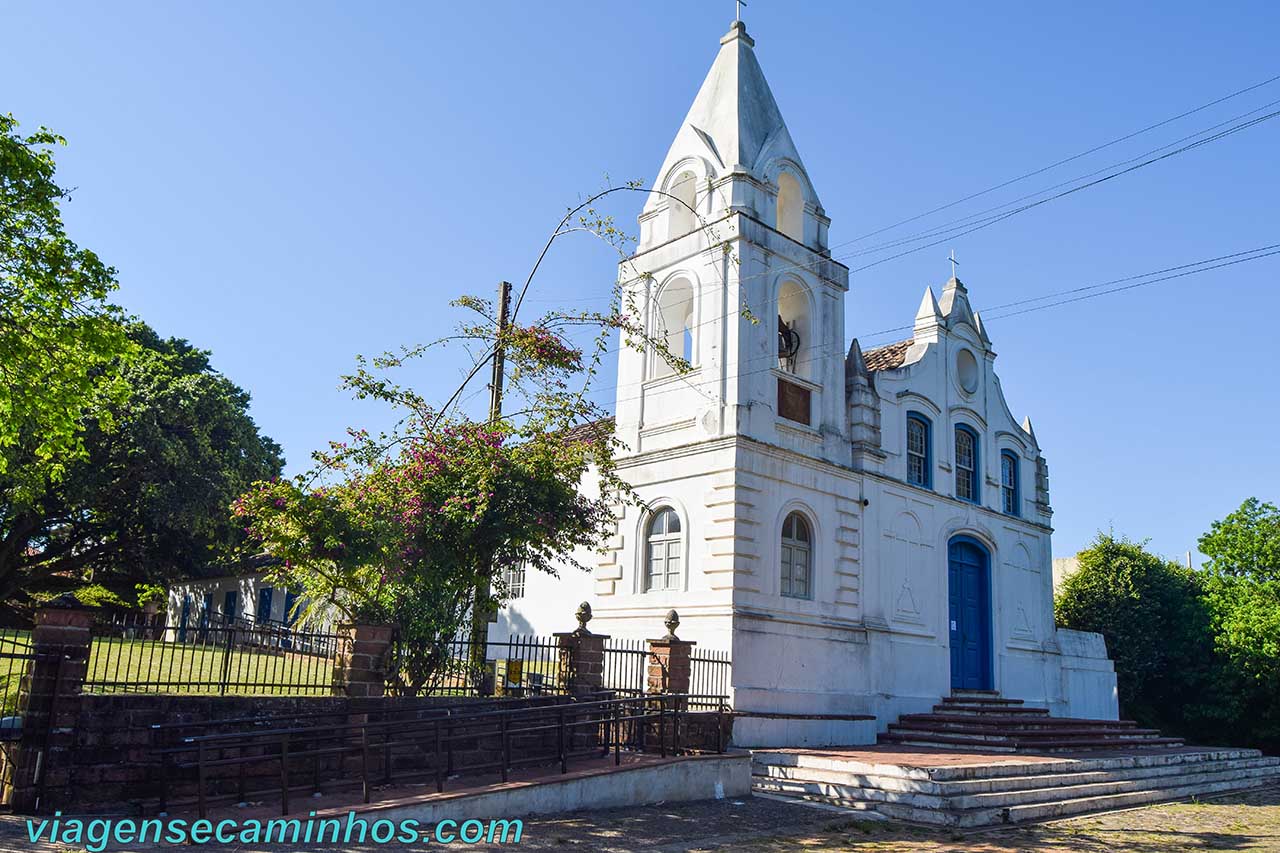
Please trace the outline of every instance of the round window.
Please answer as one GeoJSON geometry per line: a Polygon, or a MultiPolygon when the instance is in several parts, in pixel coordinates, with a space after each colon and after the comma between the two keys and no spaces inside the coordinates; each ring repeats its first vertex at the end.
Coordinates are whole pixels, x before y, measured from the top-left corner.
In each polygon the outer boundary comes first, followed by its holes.
{"type": "Polygon", "coordinates": [[[975,356],[968,350],[960,350],[956,358],[956,365],[958,382],[963,390],[969,393],[975,392],[979,384],[979,370],[975,356]]]}

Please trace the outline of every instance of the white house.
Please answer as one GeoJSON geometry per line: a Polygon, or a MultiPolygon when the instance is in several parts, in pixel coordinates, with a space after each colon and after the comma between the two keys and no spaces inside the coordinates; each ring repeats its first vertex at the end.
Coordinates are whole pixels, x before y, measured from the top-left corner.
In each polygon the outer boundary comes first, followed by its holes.
{"type": "Polygon", "coordinates": [[[188,580],[170,587],[166,607],[166,622],[171,627],[201,625],[217,626],[237,621],[247,621],[261,624],[272,623],[291,623],[295,618],[296,603],[303,598],[289,590],[277,587],[261,574],[247,574],[188,580]]]}
{"type": "Polygon", "coordinates": [[[909,339],[866,351],[844,334],[848,271],[828,251],[829,220],[758,63],[744,25],[733,24],[664,161],[641,214],[639,249],[620,268],[621,282],[644,310],[649,328],[692,362],[693,372],[679,376],[654,354],[620,349],[614,430],[626,447],[619,469],[647,506],[619,506],[617,528],[604,557],[583,549],[593,575],[566,567],[559,578],[529,573],[493,633],[562,631],[574,602],[588,599],[596,615],[590,629],[622,638],[656,637],[667,609],[680,611],[680,637],[733,653],[732,702],[740,710],[809,714],[875,714],[881,729],[900,714],[926,711],[953,688],[994,689],[1075,717],[1116,718],[1115,676],[1099,636],[1055,630],[1052,607],[1051,524],[1047,467],[1031,423],[1010,413],[995,371],[996,352],[963,284],[953,276],[936,295],[926,289],[909,339]]]}

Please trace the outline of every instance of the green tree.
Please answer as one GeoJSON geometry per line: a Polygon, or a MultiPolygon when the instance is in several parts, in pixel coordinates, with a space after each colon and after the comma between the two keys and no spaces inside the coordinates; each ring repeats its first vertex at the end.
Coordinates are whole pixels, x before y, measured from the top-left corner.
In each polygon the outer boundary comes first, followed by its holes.
{"type": "Polygon", "coordinates": [[[1250,744],[1272,751],[1280,748],[1280,514],[1275,505],[1251,497],[1224,519],[1214,522],[1197,545],[1208,558],[1202,582],[1206,602],[1211,615],[1215,650],[1229,663],[1237,704],[1243,709],[1236,726],[1239,737],[1247,738],[1250,744]]]}
{"type": "Polygon", "coordinates": [[[1236,709],[1224,706],[1221,690],[1222,673],[1213,646],[1210,616],[1194,571],[1148,552],[1142,544],[1101,532],[1092,544],[1078,554],[1079,570],[1066,578],[1055,600],[1056,620],[1061,627],[1102,633],[1115,666],[1122,714],[1147,725],[1199,740],[1209,738],[1236,709]]]}
{"type": "Polygon", "coordinates": [[[1280,580],[1280,508],[1251,496],[1236,510],[1223,519],[1212,523],[1210,529],[1198,541],[1199,550],[1208,558],[1205,568],[1217,575],[1226,575],[1262,581],[1280,580]]]}
{"type": "Polygon", "coordinates": [[[121,331],[136,347],[136,355],[118,373],[129,393],[117,400],[113,379],[98,388],[78,438],[87,452],[67,466],[63,476],[29,497],[22,476],[0,475],[0,597],[11,605],[40,592],[77,587],[90,578],[132,599],[136,581],[161,582],[226,566],[245,536],[226,508],[254,481],[279,475],[282,465],[279,446],[260,433],[248,413],[249,395],[211,367],[208,353],[177,339],[162,339],[145,324],[134,322],[121,331]]]}
{"type": "Polygon", "coordinates": [[[601,192],[569,212],[551,236],[515,300],[510,325],[500,329],[490,302],[467,296],[454,302],[479,318],[464,322],[450,338],[367,361],[343,381],[356,397],[390,404],[400,415],[396,429],[376,437],[360,429],[316,456],[316,469],[292,480],[260,483],[237,502],[235,510],[268,553],[279,559],[270,575],[276,583],[301,590],[317,610],[355,620],[397,623],[402,638],[399,672],[403,691],[414,692],[449,676],[447,643],[457,635],[471,612],[485,612],[504,596],[502,569],[517,565],[554,574],[558,565],[575,565],[575,548],[602,544],[613,532],[615,502],[631,493],[615,472],[613,430],[596,425],[602,412],[590,400],[588,390],[614,333],[628,347],[654,350],[680,373],[690,366],[648,333],[626,291],[615,281],[610,309],[600,312],[548,312],[524,324],[517,319],[524,295],[551,243],[567,233],[592,233],[627,257],[632,242],[591,206],[608,193],[641,191],[636,184],[601,192]],[[395,371],[450,344],[466,346],[474,360],[466,380],[439,405],[394,380],[395,371]],[[503,417],[495,422],[469,416],[458,405],[470,380],[479,374],[501,347],[509,398],[503,417]],[[595,333],[588,346],[574,346],[569,334],[583,327],[595,333]],[[477,589],[493,588],[491,600],[477,600],[477,589]]]}
{"type": "Polygon", "coordinates": [[[60,478],[72,461],[85,455],[81,422],[88,406],[109,392],[116,401],[125,393],[122,385],[108,383],[109,373],[122,367],[130,347],[118,321],[119,311],[106,303],[107,295],[116,288],[115,272],[92,252],[76,245],[65,233],[60,207],[71,195],[54,181],[55,165],[52,148],[66,141],[45,128],[24,137],[12,115],[0,115],[0,472],[19,499],[28,500],[38,494],[47,480],[60,478]]]}

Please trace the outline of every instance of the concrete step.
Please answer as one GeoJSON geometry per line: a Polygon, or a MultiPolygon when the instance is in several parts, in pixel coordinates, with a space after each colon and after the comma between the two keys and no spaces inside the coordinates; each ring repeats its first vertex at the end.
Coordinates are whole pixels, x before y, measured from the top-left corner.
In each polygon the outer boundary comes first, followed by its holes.
{"type": "Polygon", "coordinates": [[[1019,705],[995,706],[983,705],[975,703],[948,703],[933,705],[933,713],[949,715],[1013,715],[1031,717],[1049,717],[1049,709],[1038,707],[1031,707],[1019,705]]]}
{"type": "MultiPolygon", "coordinates": [[[[1254,770],[1280,775],[1280,758],[1259,756],[1255,757],[1182,762],[1136,763],[1107,770],[1087,769],[965,778],[948,781],[935,781],[923,775],[909,775],[902,771],[915,768],[896,768],[890,765],[852,765],[844,768],[832,762],[824,766],[795,766],[753,761],[753,776],[760,778],[812,783],[952,799],[995,793],[1050,789],[1115,782],[1139,782],[1165,785],[1171,779],[1209,773],[1246,773],[1254,770]]],[[[1061,767],[1057,762],[1033,764],[1030,768],[1010,767],[1011,770],[1061,767]]]]}
{"type": "Polygon", "coordinates": [[[1029,788],[950,797],[949,806],[958,809],[1001,808],[1151,790],[1172,787],[1176,788],[1225,782],[1270,779],[1280,783],[1280,769],[1271,764],[1244,768],[1205,768],[1197,772],[1160,777],[1145,776],[1140,778],[1097,781],[1087,783],[1080,781],[1041,788],[1029,788]]]}
{"type": "Polygon", "coordinates": [[[963,725],[995,725],[1016,728],[1032,729],[1036,727],[1053,726],[1100,726],[1110,728],[1136,728],[1137,724],[1131,720],[1099,720],[1083,718],[1042,717],[1033,715],[983,715],[925,713],[901,715],[899,722],[924,722],[942,724],[953,723],[963,725]]]}
{"type": "Polygon", "coordinates": [[[1143,771],[1160,768],[1180,769],[1217,763],[1259,760],[1280,764],[1280,758],[1263,756],[1259,750],[1243,748],[1194,748],[1178,751],[1134,751],[1117,754],[1097,753],[1082,757],[1066,757],[1047,760],[1022,760],[1015,756],[993,756],[989,762],[933,765],[899,764],[892,752],[799,752],[760,750],[753,752],[753,767],[768,766],[806,771],[828,771],[845,773],[855,777],[895,778],[911,784],[981,782],[991,784],[1006,784],[1008,780],[1060,774],[1143,771]]]}
{"type": "Polygon", "coordinates": [[[962,722],[910,719],[905,717],[887,727],[891,731],[918,731],[948,734],[998,735],[1013,738],[1092,736],[1112,735],[1119,738],[1136,737],[1160,737],[1157,729],[1144,729],[1131,726],[1073,725],[1053,718],[1035,723],[996,724],[985,721],[962,722]]]}
{"type": "Polygon", "coordinates": [[[1129,748],[1138,749],[1168,748],[1184,745],[1180,739],[1159,737],[1123,738],[1119,737],[1023,738],[958,734],[940,734],[925,732],[903,732],[889,731],[879,736],[879,743],[926,748],[969,751],[974,750],[1008,752],[1074,752],[1083,750],[1129,748]]]}
{"type": "Polygon", "coordinates": [[[812,780],[798,780],[758,774],[753,777],[753,790],[848,807],[870,807],[885,815],[921,822],[960,827],[1023,822],[1126,807],[1172,799],[1250,789],[1280,783],[1280,762],[1255,760],[1249,767],[1202,767],[1196,772],[1145,778],[1123,779],[994,792],[968,796],[942,796],[812,780]]]}
{"type": "Polygon", "coordinates": [[[939,809],[892,802],[853,801],[820,793],[789,791],[780,786],[763,784],[753,789],[767,793],[847,808],[872,810],[884,816],[920,823],[956,828],[967,828],[1048,820],[1075,815],[1114,810],[1198,796],[1207,796],[1269,787],[1277,783],[1274,778],[1245,779],[1235,783],[1210,783],[1173,788],[1162,788],[1002,808],[963,810],[939,809]]]}
{"type": "Polygon", "coordinates": [[[985,739],[963,736],[945,736],[922,733],[908,733],[886,732],[878,736],[878,743],[932,749],[947,749],[971,751],[979,749],[985,752],[1016,752],[1017,746],[1012,740],[1006,738],[1002,740],[989,738],[985,739]]]}
{"type": "MultiPolygon", "coordinates": [[[[1278,782],[1274,776],[1222,782],[1213,782],[1193,784],[1171,788],[1158,788],[1123,793],[1017,806],[1000,810],[1001,823],[1017,823],[1051,819],[1084,813],[1113,810],[1174,800],[1215,795],[1273,786],[1278,782]]],[[[974,826],[983,824],[969,823],[974,826]]]]}
{"type": "Polygon", "coordinates": [[[977,794],[954,796],[846,784],[811,778],[798,779],[770,774],[757,774],[752,777],[753,788],[797,796],[819,795],[833,800],[884,803],[939,810],[965,812],[1000,809],[1170,788],[1180,788],[1236,781],[1245,786],[1253,780],[1272,780],[1280,783],[1280,769],[1274,766],[1257,766],[1249,768],[1223,769],[1169,776],[1119,779],[1053,785],[1041,788],[1027,788],[993,791],[977,794]]]}
{"type": "Polygon", "coordinates": [[[985,704],[1024,704],[1023,699],[1007,699],[994,690],[968,690],[962,693],[957,690],[952,690],[951,694],[941,698],[943,702],[953,702],[962,703],[979,702],[985,704]]]}

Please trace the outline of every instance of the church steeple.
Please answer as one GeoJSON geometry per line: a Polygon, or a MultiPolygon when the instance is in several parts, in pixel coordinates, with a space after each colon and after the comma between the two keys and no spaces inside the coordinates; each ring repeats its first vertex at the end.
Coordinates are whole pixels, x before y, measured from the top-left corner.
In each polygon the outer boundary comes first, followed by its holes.
{"type": "Polygon", "coordinates": [[[816,248],[825,246],[827,219],[754,51],[755,42],[739,19],[720,40],[719,51],[675,137],[653,185],[660,191],[649,195],[641,225],[659,211],[673,210],[673,222],[666,228],[643,228],[642,243],[652,244],[684,234],[697,224],[688,207],[707,220],[731,209],[743,209],[801,242],[816,248]],[[731,177],[743,185],[724,186],[731,177]]]}
{"type": "Polygon", "coordinates": [[[843,299],[848,289],[848,269],[830,257],[826,247],[828,222],[754,51],[754,43],[740,20],[721,38],[717,54],[669,148],[641,216],[639,250],[619,266],[629,302],[643,312],[645,324],[672,354],[683,354],[691,369],[681,375],[655,351],[624,348],[619,353],[615,435],[635,454],[739,434],[834,461],[848,462],[849,418],[845,395],[843,299]]]}

